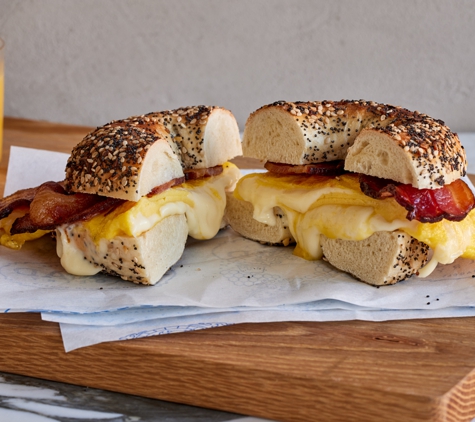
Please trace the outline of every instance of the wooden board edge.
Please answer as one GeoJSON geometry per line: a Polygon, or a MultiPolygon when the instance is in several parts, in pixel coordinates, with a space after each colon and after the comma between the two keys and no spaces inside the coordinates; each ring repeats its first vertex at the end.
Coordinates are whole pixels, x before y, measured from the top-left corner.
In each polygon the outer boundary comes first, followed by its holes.
{"type": "MultiPolygon", "coordinates": [[[[198,358],[191,359],[160,352],[160,338],[141,339],[101,344],[65,353],[60,334],[58,324],[42,321],[32,314],[18,315],[19,319],[15,338],[0,331],[0,349],[14,352],[0,355],[0,371],[112,391],[277,420],[301,422],[316,419],[328,422],[347,420],[360,421],[379,421],[383,416],[385,421],[417,421],[452,422],[461,416],[474,415],[473,402],[469,407],[457,404],[467,391],[472,391],[475,377],[472,373],[442,399],[426,397],[415,394],[387,394],[382,397],[377,391],[359,391],[343,381],[314,379],[294,376],[284,377],[277,372],[251,369],[245,365],[228,364],[224,362],[214,363],[198,358]],[[155,344],[153,348],[144,347],[146,343],[155,344]]],[[[13,317],[10,323],[15,324],[13,317]]]]}
{"type": "Polygon", "coordinates": [[[475,369],[474,369],[449,391],[437,400],[436,412],[434,418],[435,422],[471,422],[475,417],[475,369]]]}

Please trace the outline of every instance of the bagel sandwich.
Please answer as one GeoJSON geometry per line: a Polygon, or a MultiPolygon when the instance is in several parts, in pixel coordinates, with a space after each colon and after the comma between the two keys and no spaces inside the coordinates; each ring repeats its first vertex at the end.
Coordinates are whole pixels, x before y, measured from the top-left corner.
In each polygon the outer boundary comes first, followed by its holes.
{"type": "Polygon", "coordinates": [[[341,100],[337,101],[293,102],[280,101],[261,107],[248,117],[243,136],[243,155],[261,160],[268,172],[250,174],[241,178],[233,193],[228,193],[226,221],[236,232],[249,239],[272,245],[295,245],[294,254],[309,260],[324,259],[337,268],[366,283],[378,286],[392,284],[414,275],[428,276],[438,264],[449,264],[459,257],[475,259],[475,234],[474,195],[464,179],[467,165],[465,153],[458,137],[440,120],[399,107],[374,102],[341,100]]]}
{"type": "Polygon", "coordinates": [[[38,187],[16,192],[0,201],[0,232],[2,245],[19,249],[24,242],[51,232],[55,235],[57,253],[65,270],[74,275],[92,275],[102,272],[136,283],[153,285],[158,282],[169,268],[179,260],[182,255],[188,236],[198,239],[211,239],[222,228],[226,199],[226,191],[233,188],[240,175],[238,168],[228,160],[242,154],[241,141],[237,123],[231,112],[223,108],[211,106],[198,106],[148,114],[114,121],[92,131],[73,149],[67,163],[64,182],[46,182],[38,187]]]}

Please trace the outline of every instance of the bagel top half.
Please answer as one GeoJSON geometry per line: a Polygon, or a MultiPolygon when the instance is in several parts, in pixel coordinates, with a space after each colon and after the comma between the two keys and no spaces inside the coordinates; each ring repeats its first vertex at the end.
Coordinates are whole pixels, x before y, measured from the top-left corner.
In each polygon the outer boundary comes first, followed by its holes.
{"type": "Polygon", "coordinates": [[[280,101],[261,107],[250,115],[246,123],[243,140],[243,155],[266,161],[298,165],[345,159],[346,170],[392,180],[419,188],[437,189],[458,179],[466,174],[467,165],[465,152],[457,135],[451,131],[443,122],[416,111],[412,112],[404,108],[374,102],[342,100],[338,101],[295,102],[280,101]]]}
{"type": "Polygon", "coordinates": [[[66,167],[66,186],[69,191],[95,194],[133,201],[137,201],[156,187],[183,176],[185,171],[207,168],[222,164],[228,160],[242,154],[241,142],[238,126],[234,116],[229,110],[214,106],[191,106],[168,111],[156,112],[114,121],[96,129],[87,135],[72,151],[66,167]]]}

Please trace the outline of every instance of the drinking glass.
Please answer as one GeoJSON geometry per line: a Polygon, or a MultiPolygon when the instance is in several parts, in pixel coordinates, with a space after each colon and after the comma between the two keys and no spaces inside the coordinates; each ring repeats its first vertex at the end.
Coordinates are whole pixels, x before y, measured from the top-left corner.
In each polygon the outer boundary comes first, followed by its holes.
{"type": "Polygon", "coordinates": [[[4,45],[5,45],[4,41],[0,38],[0,162],[2,157],[2,152],[3,146],[2,148],[3,132],[3,118],[4,110],[3,112],[4,98],[4,45]]]}

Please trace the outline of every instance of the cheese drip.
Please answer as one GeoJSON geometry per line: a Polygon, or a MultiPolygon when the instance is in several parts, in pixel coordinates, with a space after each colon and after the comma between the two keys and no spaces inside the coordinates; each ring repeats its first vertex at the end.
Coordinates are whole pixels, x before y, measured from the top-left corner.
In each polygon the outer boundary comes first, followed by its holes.
{"type": "Polygon", "coordinates": [[[429,274],[429,268],[434,268],[437,263],[449,264],[459,257],[475,259],[475,210],[471,211],[464,220],[457,222],[445,220],[435,223],[422,223],[414,220],[410,221],[405,218],[407,211],[392,197],[380,200],[369,197],[361,192],[357,176],[353,174],[346,174],[336,178],[302,175],[277,175],[269,173],[249,174],[240,180],[236,187],[234,194],[236,198],[252,203],[254,207],[253,217],[259,222],[270,225],[276,224],[273,208],[278,207],[286,213],[289,221],[289,228],[297,244],[294,253],[306,259],[321,259],[320,233],[332,239],[363,240],[378,231],[388,231],[401,230],[430,246],[433,251],[432,262],[424,276],[429,274]]]}
{"type": "Polygon", "coordinates": [[[72,245],[71,240],[67,233],[66,227],[61,227],[56,230],[56,252],[64,269],[70,274],[81,276],[89,276],[97,274],[101,271],[101,267],[90,262],[85,257],[84,252],[80,249],[72,245]]]}

